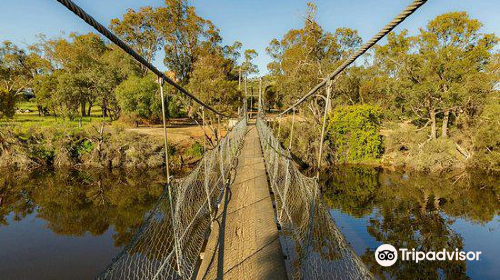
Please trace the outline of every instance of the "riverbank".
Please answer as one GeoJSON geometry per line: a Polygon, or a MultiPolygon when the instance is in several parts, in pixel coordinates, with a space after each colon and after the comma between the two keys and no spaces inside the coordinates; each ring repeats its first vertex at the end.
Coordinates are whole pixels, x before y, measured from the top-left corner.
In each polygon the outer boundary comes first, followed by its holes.
{"type": "MultiPolygon", "coordinates": [[[[35,123],[7,125],[0,127],[0,168],[17,170],[54,169],[86,169],[90,168],[105,169],[147,169],[164,167],[164,146],[162,137],[154,134],[148,135],[149,128],[130,129],[126,124],[114,123],[91,122],[80,127],[70,122],[61,122],[48,126],[40,126],[35,123]]],[[[195,162],[201,158],[203,151],[202,141],[203,133],[201,129],[195,125],[180,124],[180,132],[176,133],[176,124],[169,127],[170,134],[169,154],[172,168],[180,169],[195,162]]]]}
{"type": "MultiPolygon", "coordinates": [[[[393,171],[398,170],[431,173],[447,173],[462,172],[466,170],[476,170],[488,173],[500,174],[500,148],[499,127],[495,126],[495,116],[485,116],[485,121],[473,129],[452,129],[447,137],[440,137],[436,139],[429,138],[429,134],[425,127],[418,126],[408,121],[387,121],[381,124],[371,135],[371,140],[367,137],[363,138],[359,136],[366,133],[364,125],[356,131],[347,131],[343,130],[341,134],[333,135],[327,130],[325,138],[322,162],[324,168],[335,165],[355,165],[379,167],[393,171]],[[371,156],[358,156],[364,148],[356,149],[367,146],[378,152],[371,156]],[[344,154],[352,154],[356,156],[344,156],[344,154]]],[[[296,116],[294,131],[294,139],[290,142],[291,117],[281,119],[280,127],[276,122],[271,125],[285,147],[290,147],[295,160],[305,169],[317,166],[317,158],[319,146],[319,134],[322,126],[306,118],[296,116]]]]}

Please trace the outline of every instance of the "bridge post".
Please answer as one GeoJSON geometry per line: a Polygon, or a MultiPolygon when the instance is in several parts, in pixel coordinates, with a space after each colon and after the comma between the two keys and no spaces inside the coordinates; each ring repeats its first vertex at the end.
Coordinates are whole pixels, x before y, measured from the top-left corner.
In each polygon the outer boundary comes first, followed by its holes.
{"type": "Polygon", "coordinates": [[[168,143],[166,123],[166,119],[165,100],[163,88],[164,81],[162,77],[158,77],[158,81],[160,86],[160,93],[162,108],[162,115],[164,136],[165,156],[166,166],[167,184],[168,192],[170,207],[170,211],[173,230],[174,239],[174,243],[176,258],[176,262],[179,275],[182,276],[181,263],[181,259],[182,257],[178,242],[177,229],[177,225],[175,217],[175,211],[172,196],[172,188],[170,174],[169,166],[168,143]]]}
{"type": "Polygon", "coordinates": [[[294,107],[292,111],[293,113],[292,118],[292,122],[289,142],[289,147],[288,149],[290,152],[291,153],[292,142],[294,129],[295,117],[295,109],[294,107]]]}
{"type": "Polygon", "coordinates": [[[278,119],[278,128],[277,137],[278,141],[280,139],[281,123],[281,117],[279,114],[278,119]]]}
{"type": "Polygon", "coordinates": [[[331,91],[332,84],[332,80],[327,81],[326,90],[327,95],[325,105],[323,120],[320,142],[319,152],[318,157],[318,164],[317,179],[319,179],[319,170],[321,167],[321,163],[323,148],[324,139],[324,135],[326,127],[326,123],[327,119],[328,109],[330,105],[331,91]]]}
{"type": "Polygon", "coordinates": [[[204,185],[207,197],[207,202],[210,215],[212,221],[214,219],[213,214],[210,196],[209,181],[209,177],[208,172],[209,174],[207,163],[208,159],[206,156],[206,138],[207,136],[205,130],[205,111],[203,107],[202,108],[202,126],[204,134],[204,141],[203,145],[204,149],[204,156],[202,160],[204,161],[204,185]]]}

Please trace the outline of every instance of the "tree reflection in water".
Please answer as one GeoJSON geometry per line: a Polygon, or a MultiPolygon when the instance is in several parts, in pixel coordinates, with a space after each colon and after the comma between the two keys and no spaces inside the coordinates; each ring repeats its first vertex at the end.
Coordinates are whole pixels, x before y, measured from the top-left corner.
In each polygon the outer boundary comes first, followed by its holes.
{"type": "MultiPolygon", "coordinates": [[[[385,171],[374,168],[355,166],[357,167],[341,167],[322,174],[329,174],[329,178],[323,178],[324,194],[323,199],[329,207],[358,218],[369,216],[366,232],[380,243],[387,243],[399,248],[413,248],[424,251],[431,251],[463,249],[464,245],[463,238],[451,229],[451,225],[459,218],[475,223],[482,224],[492,221],[500,208],[500,192],[498,188],[500,178],[478,174],[464,174],[458,176],[432,176],[428,174],[406,174],[385,171]]],[[[395,265],[386,268],[378,265],[374,257],[374,248],[367,248],[361,257],[372,273],[381,279],[470,279],[466,274],[466,261],[424,261],[420,263],[398,261],[395,265]]]]}
{"type": "Polygon", "coordinates": [[[46,220],[48,228],[59,235],[80,236],[89,233],[96,236],[104,233],[112,226],[115,233],[113,237],[115,246],[122,246],[128,243],[148,212],[154,205],[163,190],[162,185],[164,178],[161,170],[137,173],[123,172],[101,172],[81,171],[35,172],[30,174],[16,173],[2,173],[0,177],[0,227],[7,225],[8,215],[13,215],[13,220],[17,221],[36,211],[37,217],[46,220]]]}

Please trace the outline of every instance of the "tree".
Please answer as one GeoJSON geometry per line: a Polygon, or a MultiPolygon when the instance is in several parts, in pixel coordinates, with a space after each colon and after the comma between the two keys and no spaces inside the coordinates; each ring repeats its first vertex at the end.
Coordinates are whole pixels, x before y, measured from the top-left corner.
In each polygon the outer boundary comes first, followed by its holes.
{"type": "Polygon", "coordinates": [[[98,63],[93,70],[92,76],[97,78],[94,80],[97,93],[96,101],[100,103],[103,117],[109,116],[110,120],[119,117],[120,109],[114,93],[116,87],[130,76],[141,76],[144,74],[138,64],[126,53],[114,46],[110,46],[98,61],[98,63]]]}
{"type": "MultiPolygon", "coordinates": [[[[123,19],[111,19],[110,28],[122,39],[133,47],[141,56],[145,58],[147,62],[152,62],[157,52],[164,44],[164,38],[158,29],[162,14],[157,10],[149,6],[147,7],[143,7],[136,11],[132,9],[128,9],[126,14],[123,15],[123,19]]],[[[148,70],[148,69],[141,65],[144,76],[148,70]]]]}
{"type": "Polygon", "coordinates": [[[201,100],[211,105],[220,110],[228,112],[234,111],[241,97],[241,93],[237,89],[237,77],[234,75],[236,66],[236,62],[239,57],[239,51],[242,43],[237,42],[230,46],[221,47],[219,43],[219,41],[210,43],[206,42],[200,52],[200,57],[194,65],[192,74],[188,86],[190,90],[197,93],[201,100]]]}
{"type": "Polygon", "coordinates": [[[155,82],[156,78],[152,75],[144,77],[131,76],[116,88],[115,92],[118,103],[125,114],[126,114],[136,120],[136,124],[138,119],[156,121],[161,118],[161,102],[159,92],[159,85],[155,82]]]}
{"type": "Polygon", "coordinates": [[[29,55],[26,51],[21,49],[9,41],[4,41],[0,46],[0,89],[1,95],[0,99],[2,116],[12,117],[15,112],[14,108],[16,103],[17,97],[21,92],[29,88],[31,85],[33,77],[39,72],[39,61],[35,55],[29,55]]]}
{"type": "Polygon", "coordinates": [[[334,110],[329,118],[328,131],[328,136],[335,153],[336,162],[360,162],[368,160],[373,160],[379,157],[382,153],[382,139],[379,134],[381,114],[379,109],[370,105],[365,104],[363,105],[358,105],[338,107],[334,110]]]}
{"type": "Polygon", "coordinates": [[[34,89],[36,101],[38,105],[39,113],[40,115],[44,115],[51,111],[56,115],[56,111],[58,106],[55,95],[57,90],[58,83],[57,72],[51,74],[45,75],[39,75],[35,78],[34,83],[34,89]]]}
{"type": "Polygon", "coordinates": [[[253,49],[246,49],[244,53],[244,61],[241,66],[241,70],[245,78],[248,78],[248,76],[254,74],[258,74],[259,72],[257,65],[254,64],[253,61],[258,55],[258,53],[253,49]]]}
{"type": "MultiPolygon", "coordinates": [[[[279,93],[283,94],[284,98],[284,105],[289,106],[306,93],[314,86],[321,81],[345,58],[356,48],[361,44],[361,40],[356,31],[346,28],[340,28],[336,30],[334,34],[329,32],[325,32],[315,19],[316,15],[316,7],[313,3],[308,3],[308,10],[304,22],[304,26],[300,29],[293,29],[287,32],[280,40],[274,38],[271,42],[267,50],[273,61],[267,65],[270,72],[276,82],[276,88],[279,93]]],[[[317,107],[324,106],[324,96],[319,95],[309,101],[309,107],[315,115],[316,119],[320,119],[321,114],[317,107]]]]}
{"type": "Polygon", "coordinates": [[[157,28],[159,32],[163,37],[165,41],[165,47],[164,45],[165,55],[164,62],[168,69],[174,72],[176,78],[184,84],[188,83],[194,68],[194,65],[199,58],[203,42],[218,43],[220,40],[219,30],[208,20],[206,20],[196,14],[194,7],[190,6],[187,0],[165,0],[166,7],[160,7],[157,11],[157,28]]]}
{"type": "Polygon", "coordinates": [[[224,69],[223,64],[224,56],[212,54],[199,59],[199,61],[195,63],[193,73],[188,86],[192,91],[197,93],[201,100],[211,105],[215,105],[216,108],[226,112],[236,109],[233,107],[237,104],[241,97],[241,93],[237,89],[237,81],[232,81],[228,79],[229,71],[233,69],[224,69]]]}
{"type": "Polygon", "coordinates": [[[50,65],[40,78],[35,79],[35,92],[40,111],[45,111],[48,107],[56,113],[73,118],[79,109],[81,116],[90,115],[92,107],[96,102],[100,103],[103,117],[116,118],[120,111],[113,92],[115,87],[130,75],[143,75],[137,63],[119,48],[112,46],[106,46],[103,40],[96,34],[90,33],[83,35],[71,34],[69,39],[61,38],[48,40],[43,37],[39,44],[32,46],[33,51],[42,59],[50,65]],[[54,80],[59,81],[54,84],[54,80]]]}
{"type": "Polygon", "coordinates": [[[437,123],[438,115],[442,115],[442,129],[441,136],[447,137],[450,117],[451,113],[458,118],[460,114],[474,114],[485,95],[493,87],[492,83],[484,82],[488,80],[484,70],[490,58],[490,52],[498,39],[492,34],[483,34],[479,32],[481,24],[478,20],[472,19],[464,12],[452,12],[441,15],[430,21],[425,29],[420,29],[420,34],[414,37],[407,37],[407,30],[397,34],[389,34],[387,45],[377,49],[377,57],[389,74],[394,76],[401,84],[399,88],[407,98],[407,104],[417,116],[427,120],[431,125],[430,139],[437,139],[437,123]]]}

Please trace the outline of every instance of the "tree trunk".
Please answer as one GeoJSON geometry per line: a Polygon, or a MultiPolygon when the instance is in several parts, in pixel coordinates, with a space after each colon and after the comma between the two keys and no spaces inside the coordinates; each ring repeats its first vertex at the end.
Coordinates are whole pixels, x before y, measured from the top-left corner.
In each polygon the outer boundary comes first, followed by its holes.
{"type": "Polygon", "coordinates": [[[444,137],[448,137],[447,131],[449,120],[450,110],[448,109],[444,111],[444,114],[442,126],[442,132],[441,136],[444,137]]]}
{"type": "Polygon", "coordinates": [[[103,117],[107,117],[108,116],[107,109],[107,100],[105,99],[103,99],[102,107],[102,111],[103,117]]]}
{"type": "Polygon", "coordinates": [[[429,110],[429,114],[431,122],[431,139],[435,139],[437,138],[436,129],[436,114],[434,109],[430,109],[432,110],[429,110]]]}
{"type": "Polygon", "coordinates": [[[89,116],[91,116],[91,112],[93,104],[91,104],[93,103],[89,101],[88,113],[86,114],[89,116]]]}
{"type": "Polygon", "coordinates": [[[83,101],[81,103],[81,116],[84,117],[86,116],[86,103],[87,102],[83,101]]]}

